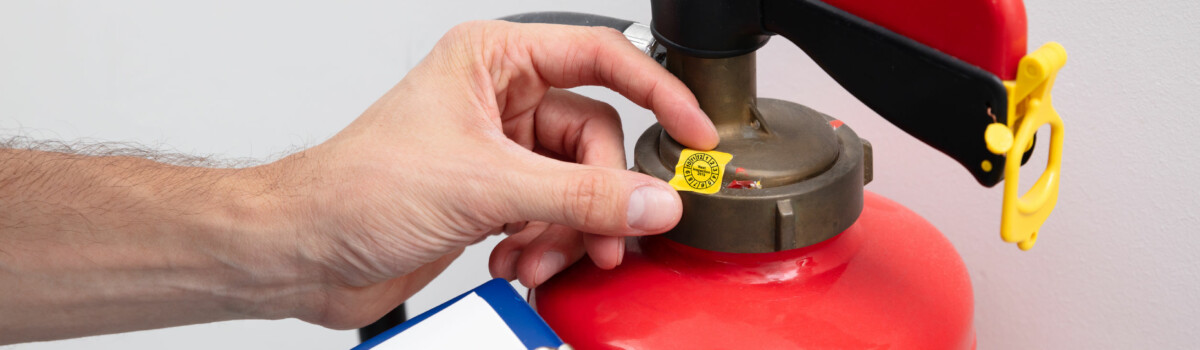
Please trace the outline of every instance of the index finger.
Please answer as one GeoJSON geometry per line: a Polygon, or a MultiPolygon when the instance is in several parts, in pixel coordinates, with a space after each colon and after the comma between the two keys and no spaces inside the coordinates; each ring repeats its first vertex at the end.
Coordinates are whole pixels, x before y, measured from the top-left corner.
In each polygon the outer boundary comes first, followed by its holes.
{"type": "Polygon", "coordinates": [[[715,127],[698,105],[696,98],[682,82],[652,59],[633,46],[622,34],[611,28],[540,24],[518,24],[502,22],[509,30],[508,45],[498,46],[505,51],[501,57],[520,60],[525,59],[543,81],[553,87],[567,88],[585,85],[599,85],[612,89],[637,104],[654,112],[659,122],[673,139],[690,148],[706,150],[716,147],[719,141],[715,127]]]}

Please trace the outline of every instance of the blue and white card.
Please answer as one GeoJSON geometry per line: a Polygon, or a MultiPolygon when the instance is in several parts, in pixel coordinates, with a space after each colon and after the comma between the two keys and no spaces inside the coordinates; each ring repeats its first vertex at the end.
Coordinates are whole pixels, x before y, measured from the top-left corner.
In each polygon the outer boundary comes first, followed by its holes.
{"type": "Polygon", "coordinates": [[[528,350],[543,347],[558,348],[564,344],[560,339],[509,283],[502,279],[493,279],[480,286],[372,338],[351,350],[436,349],[475,349],[480,348],[504,350],[528,350]]]}

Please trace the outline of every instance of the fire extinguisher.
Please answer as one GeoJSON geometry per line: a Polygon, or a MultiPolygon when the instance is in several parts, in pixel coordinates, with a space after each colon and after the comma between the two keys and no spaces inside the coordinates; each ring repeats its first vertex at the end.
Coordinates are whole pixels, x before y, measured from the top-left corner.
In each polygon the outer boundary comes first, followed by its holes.
{"type": "Polygon", "coordinates": [[[509,21],[608,26],[619,30],[688,85],[718,129],[721,145],[711,152],[686,149],[655,125],[646,130],[635,147],[635,170],[666,180],[680,192],[684,213],[679,225],[664,235],[630,239],[622,266],[603,271],[584,259],[530,292],[530,302],[567,343],[578,349],[974,349],[973,297],[968,273],[955,249],[932,225],[902,205],[862,189],[872,179],[872,146],[837,118],[789,101],[756,97],[755,51],[777,33],[798,46],[842,86],[886,120],[961,163],[981,185],[991,187],[1005,180],[1000,238],[1029,250],[1037,240],[1037,231],[1056,204],[1064,125],[1051,104],[1050,89],[1067,56],[1061,46],[1052,42],[1027,55],[1024,7],[1020,0],[652,0],[653,22],[649,25],[585,14],[535,13],[506,17],[509,21]],[[1047,124],[1051,127],[1047,169],[1025,195],[1018,193],[1019,168],[1033,150],[1035,130],[1047,124]]]}

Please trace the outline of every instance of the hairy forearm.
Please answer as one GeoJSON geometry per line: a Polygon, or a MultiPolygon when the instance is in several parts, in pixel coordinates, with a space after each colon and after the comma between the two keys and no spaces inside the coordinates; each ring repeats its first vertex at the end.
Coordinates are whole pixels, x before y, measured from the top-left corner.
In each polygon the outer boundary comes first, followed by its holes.
{"type": "Polygon", "coordinates": [[[174,166],[134,157],[90,156],[28,150],[0,149],[0,344],[72,337],[251,317],[286,318],[285,310],[292,295],[305,293],[303,280],[310,279],[298,266],[286,235],[295,229],[280,223],[284,205],[272,191],[272,178],[264,168],[220,169],[174,166]]]}

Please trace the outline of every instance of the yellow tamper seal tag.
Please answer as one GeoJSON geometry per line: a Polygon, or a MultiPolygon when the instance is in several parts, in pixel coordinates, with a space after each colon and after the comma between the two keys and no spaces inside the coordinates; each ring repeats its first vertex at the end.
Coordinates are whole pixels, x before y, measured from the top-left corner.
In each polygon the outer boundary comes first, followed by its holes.
{"type": "Polygon", "coordinates": [[[732,158],[731,154],[715,151],[699,151],[688,149],[684,149],[675,168],[675,175],[668,183],[678,191],[692,191],[707,194],[712,194],[720,191],[725,168],[732,158]]]}

